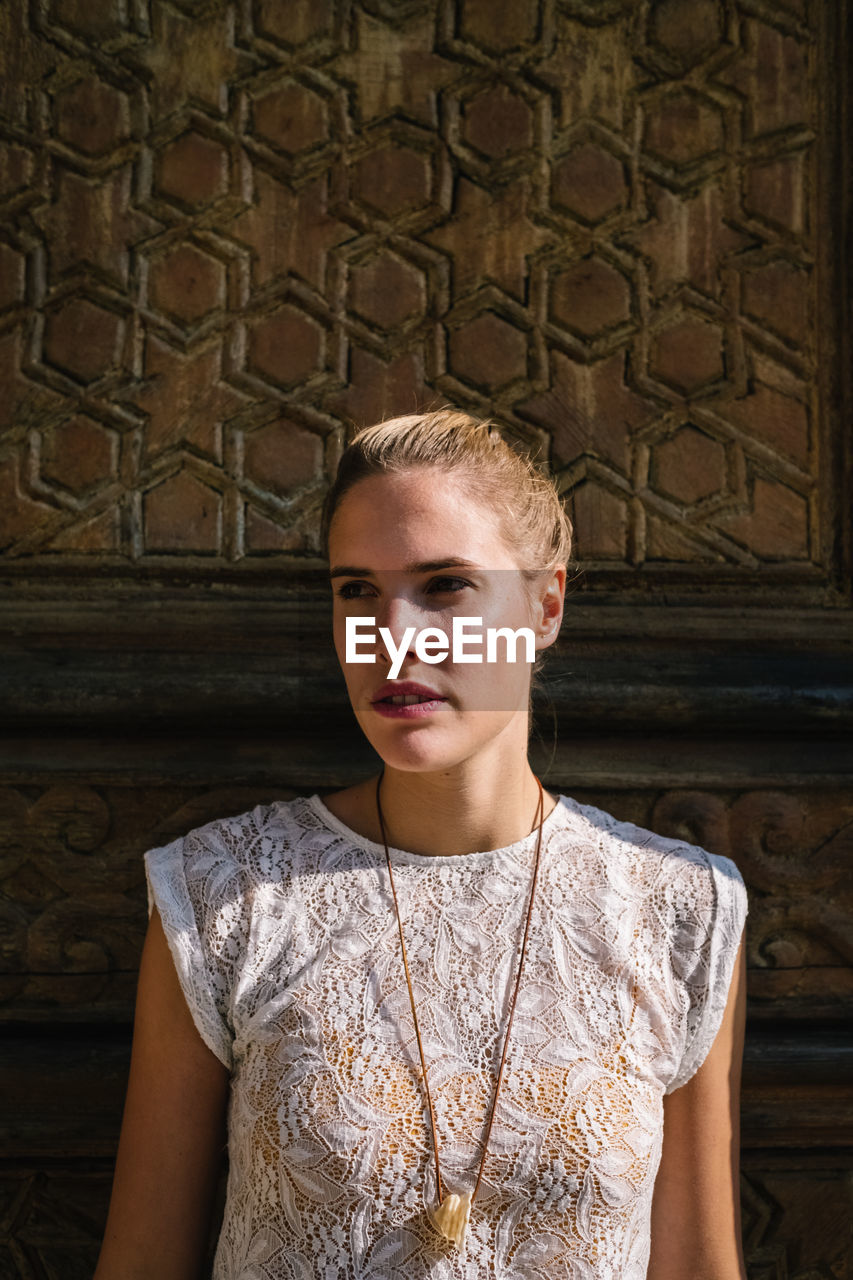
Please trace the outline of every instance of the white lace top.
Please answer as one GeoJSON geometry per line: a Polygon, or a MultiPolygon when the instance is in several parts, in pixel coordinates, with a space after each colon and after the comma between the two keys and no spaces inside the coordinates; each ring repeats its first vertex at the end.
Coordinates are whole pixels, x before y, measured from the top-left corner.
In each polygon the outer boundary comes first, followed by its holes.
{"type": "MultiPolygon", "coordinates": [[[[651,1196],[662,1146],[662,1097],[687,1081],[702,1063],[721,1021],[747,907],[744,883],[730,859],[654,834],[563,796],[544,822],[538,887],[502,1089],[464,1253],[435,1233],[426,1214],[435,1197],[434,1161],[416,1043],[383,847],[350,831],[314,794],[215,820],[145,855],[150,904],[156,903],[190,1010],[203,1040],[230,1070],[228,1197],[214,1265],[213,1280],[474,1280],[642,1280],[648,1268],[651,1196]]],[[[435,1111],[444,1190],[470,1191],[478,1167],[526,911],[536,840],[536,832],[504,848],[458,856],[431,856],[390,849],[435,1111]]]]}

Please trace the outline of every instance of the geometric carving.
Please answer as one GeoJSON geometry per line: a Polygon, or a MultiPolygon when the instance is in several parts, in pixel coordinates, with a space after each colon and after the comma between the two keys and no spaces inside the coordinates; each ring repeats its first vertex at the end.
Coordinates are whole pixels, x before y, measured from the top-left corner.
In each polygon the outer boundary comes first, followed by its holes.
{"type": "Polygon", "coordinates": [[[649,367],[652,373],[680,393],[692,395],[707,389],[724,375],[723,352],[723,333],[717,324],[695,316],[690,316],[669,323],[654,335],[649,367]]]}
{"type": "Polygon", "coordinates": [[[8,245],[0,243],[0,310],[4,310],[23,302],[25,297],[26,265],[24,255],[8,245]]]}
{"type": "Polygon", "coordinates": [[[71,147],[92,156],[101,155],[111,150],[128,137],[130,132],[129,104],[125,94],[95,77],[86,77],[56,95],[56,128],[58,136],[71,147]]]}
{"type": "Polygon", "coordinates": [[[722,516],[720,522],[731,536],[743,542],[764,560],[805,559],[808,554],[808,504],[806,498],[780,483],[760,476],[755,477],[752,487],[751,511],[747,514],[722,516]]]}
{"type": "Polygon", "coordinates": [[[115,434],[88,416],[78,415],[68,421],[60,424],[44,434],[39,455],[39,472],[42,480],[66,488],[79,497],[96,485],[113,477],[118,457],[118,442],[115,434]]]}
{"type": "Polygon", "coordinates": [[[489,0],[465,0],[462,10],[459,31],[462,36],[490,52],[499,53],[516,49],[525,43],[533,41],[536,37],[536,15],[535,6],[519,4],[498,8],[489,0]]]}
{"type": "Polygon", "coordinates": [[[322,440],[315,434],[289,421],[283,419],[253,430],[245,440],[244,472],[246,476],[261,488],[270,491],[278,497],[287,498],[294,492],[310,484],[322,464],[323,452],[322,440]]]}
{"type": "Polygon", "coordinates": [[[164,147],[157,164],[155,187],[160,194],[172,197],[188,207],[197,207],[208,204],[226,192],[228,180],[228,164],[227,153],[221,144],[193,130],[185,133],[164,147]]]}
{"type": "Polygon", "coordinates": [[[387,145],[368,153],[353,166],[353,195],[369,207],[388,217],[394,217],[406,211],[422,208],[431,198],[431,171],[428,157],[411,148],[398,145],[387,145]]]}
{"type": "Polygon", "coordinates": [[[89,384],[113,369],[120,360],[125,334],[125,324],[121,316],[85,297],[72,297],[59,305],[49,314],[46,322],[44,340],[44,355],[46,360],[79,382],[89,384]]]}
{"type": "Polygon", "coordinates": [[[52,552],[63,552],[93,556],[117,553],[120,549],[120,530],[119,511],[115,508],[109,508],[92,516],[82,518],[63,528],[43,544],[43,549],[52,552]]]}
{"type": "Polygon", "coordinates": [[[33,155],[31,151],[18,143],[0,140],[0,197],[7,198],[26,189],[33,176],[34,170],[33,155]]]}
{"type": "Polygon", "coordinates": [[[149,294],[151,306],[175,321],[187,325],[196,324],[217,307],[225,305],[226,269],[222,262],[192,244],[183,244],[168,250],[149,267],[149,294]]]}
{"type": "Polygon", "coordinates": [[[635,23],[626,20],[630,11],[627,6],[609,8],[607,23],[598,27],[598,19],[603,12],[600,5],[588,4],[565,5],[557,20],[557,37],[552,48],[543,51],[543,55],[533,63],[537,84],[540,80],[549,87],[559,106],[554,113],[555,125],[561,129],[592,123],[619,134],[633,127],[634,114],[627,107],[626,96],[636,85],[636,64],[637,44],[635,23]]]}
{"type": "Polygon", "coordinates": [[[139,69],[149,82],[151,107],[156,122],[176,112],[200,105],[209,115],[224,115],[228,106],[230,81],[235,75],[246,72],[253,62],[234,47],[233,13],[226,10],[202,11],[197,14],[180,14],[159,3],[151,11],[151,39],[126,53],[124,57],[131,66],[139,69]]]}
{"type": "Polygon", "coordinates": [[[809,65],[807,41],[776,29],[763,21],[747,18],[743,25],[744,42],[738,55],[731,64],[724,67],[715,75],[721,82],[734,88],[742,95],[745,104],[744,123],[747,138],[758,137],[803,125],[809,118],[812,105],[809,100],[809,65]]]}
{"type": "Polygon", "coordinates": [[[306,379],[323,366],[325,343],[323,329],[311,318],[291,306],[285,306],[256,321],[251,328],[249,359],[250,367],[275,384],[288,388],[306,379]]]}
{"type": "Polygon", "coordinates": [[[350,424],[447,400],[496,417],[550,460],[567,495],[576,490],[584,538],[605,573],[619,569],[619,593],[646,584],[662,585],[667,564],[685,563],[688,594],[722,569],[719,590],[789,556],[799,591],[838,590],[846,470],[830,467],[822,433],[837,430],[829,345],[818,372],[811,341],[817,319],[835,334],[821,243],[832,243],[826,191],[840,180],[827,163],[840,114],[830,108],[834,36],[805,6],[730,12],[719,0],[650,0],[638,18],[629,5],[566,0],[548,17],[538,0],[503,6],[468,0],[445,13],[438,0],[368,0],[346,21],[333,1],[244,5],[238,25],[231,6],[153,5],[149,34],[118,3],[91,14],[79,0],[48,0],[43,23],[20,11],[33,59],[13,62],[14,41],[1,52],[20,127],[0,140],[0,310],[8,322],[0,343],[5,397],[0,423],[34,427],[44,453],[53,428],[79,420],[127,426],[121,488],[73,487],[37,474],[37,448],[13,460],[14,555],[115,544],[130,567],[144,551],[143,496],[183,465],[222,502],[218,568],[251,552],[291,556],[312,545],[332,447],[350,424]],[[300,480],[291,489],[264,432],[272,420],[302,425],[311,439],[282,434],[300,480]],[[37,113],[25,66],[52,67],[38,89],[47,139],[30,136],[37,113]],[[253,453],[251,492],[244,491],[246,450],[253,453]]]}
{"type": "Polygon", "coordinates": [[[678,89],[670,92],[655,102],[650,103],[645,110],[644,147],[648,153],[677,168],[713,156],[722,150],[724,142],[724,128],[720,108],[711,100],[692,91],[678,89]]]}
{"type": "Polygon", "coordinates": [[[723,21],[718,5],[712,0],[653,0],[649,25],[649,39],[666,53],[680,70],[687,70],[703,61],[717,48],[723,36],[723,21]]]}
{"type": "Polygon", "coordinates": [[[246,398],[223,381],[223,344],[195,348],[186,356],[151,334],[146,340],[143,370],[144,380],[137,385],[133,400],[147,415],[144,439],[144,458],[146,462],[167,450],[186,445],[216,462],[223,461],[221,424],[245,406],[246,398]]]}
{"type": "Polygon", "coordinates": [[[283,551],[299,554],[310,554],[316,550],[316,538],[312,539],[310,533],[298,519],[285,526],[261,513],[250,503],[245,505],[244,543],[246,556],[254,556],[283,551]]]}
{"type": "Polygon", "coordinates": [[[587,142],[575,148],[555,165],[552,172],[551,203],[563,208],[589,224],[600,221],[619,208],[623,207],[628,194],[623,164],[614,156],[597,145],[587,142]]]}
{"type": "Polygon", "coordinates": [[[22,488],[17,456],[11,455],[0,461],[0,550],[5,550],[21,537],[26,535],[33,526],[37,527],[44,514],[43,504],[34,501],[22,488]]]}
{"type": "Polygon", "coordinates": [[[351,267],[349,297],[350,309],[370,323],[383,330],[397,328],[413,317],[422,313],[426,303],[426,289],[422,273],[387,250],[383,251],[364,265],[351,267]]]}
{"type": "Polygon", "coordinates": [[[334,0],[290,0],[285,11],[277,0],[258,0],[255,10],[255,28],[258,33],[288,48],[294,48],[328,32],[334,17],[334,0]]]}
{"type": "Polygon", "coordinates": [[[560,351],[551,353],[551,389],[520,404],[518,413],[547,429],[552,439],[551,466],[557,470],[585,453],[596,456],[615,466],[621,474],[627,475],[630,467],[632,434],[647,426],[656,414],[656,407],[639,397],[626,383],[625,357],[621,352],[589,364],[571,360],[560,351]]]}
{"type": "Polygon", "coordinates": [[[127,19],[123,4],[115,2],[94,6],[87,0],[50,0],[48,11],[51,24],[67,28],[85,38],[98,42],[112,38],[120,34],[126,27],[127,19]]]}
{"type": "Polygon", "coordinates": [[[293,273],[321,292],[325,288],[327,261],[330,249],[354,235],[354,231],[329,213],[328,180],[325,175],[297,187],[278,181],[256,165],[252,173],[254,190],[250,207],[235,220],[231,229],[233,234],[248,244],[252,252],[252,282],[258,288],[293,273]]]}
{"type": "Polygon", "coordinates": [[[651,483],[656,490],[681,502],[694,503],[722,489],[725,484],[725,451],[722,445],[690,425],[678,431],[673,437],[655,446],[652,457],[651,483]]]}
{"type": "Polygon", "coordinates": [[[803,468],[807,468],[809,453],[809,418],[807,405],[790,395],[757,382],[747,397],[730,400],[724,407],[725,416],[734,421],[747,432],[768,444],[773,449],[803,468]]]}
{"type": "Polygon", "coordinates": [[[339,56],[334,63],[341,79],[354,85],[353,120],[357,128],[391,115],[405,117],[423,126],[434,127],[438,125],[437,98],[441,88],[459,77],[459,68],[436,54],[436,16],[434,12],[416,12],[409,22],[400,22],[396,5],[390,24],[359,8],[355,13],[355,39],[351,49],[339,56]]]}
{"type": "Polygon", "coordinates": [[[472,147],[489,158],[502,158],[528,148],[533,143],[533,116],[530,108],[523,98],[512,92],[503,84],[480,92],[465,103],[463,115],[463,131],[465,139],[472,147]]]}
{"type": "Polygon", "coordinates": [[[582,559],[599,560],[624,559],[626,555],[628,527],[627,510],[625,500],[594,480],[586,479],[572,489],[569,507],[576,541],[576,555],[582,559]]]}
{"type": "Polygon", "coordinates": [[[646,186],[647,201],[651,217],[625,236],[626,240],[650,260],[652,268],[650,281],[655,297],[661,299],[679,286],[688,284],[711,298],[720,299],[724,278],[721,267],[728,264],[733,254],[750,243],[749,237],[732,227],[726,216],[726,200],[724,192],[716,182],[710,181],[697,193],[677,194],[650,181],[646,186]]]}
{"type": "Polygon", "coordinates": [[[764,265],[747,268],[743,274],[743,304],[745,313],[771,332],[777,334],[784,340],[798,346],[804,345],[808,332],[808,271],[785,260],[779,260],[764,265]]]}
{"type": "Polygon", "coordinates": [[[423,359],[418,351],[404,353],[389,361],[384,361],[368,351],[355,347],[351,351],[349,384],[344,392],[333,395],[328,402],[330,409],[348,421],[364,424],[379,421],[403,408],[407,413],[439,407],[440,399],[425,383],[423,359]]]}
{"type": "Polygon", "coordinates": [[[312,90],[296,82],[290,82],[268,91],[255,99],[252,107],[255,134],[273,147],[289,153],[295,153],[323,141],[327,131],[327,109],[325,100],[312,90]]]}
{"type": "Polygon", "coordinates": [[[218,552],[221,536],[221,496],[185,469],[157,483],[143,495],[143,514],[146,549],[150,552],[209,554],[218,552]]]}
{"type": "Polygon", "coordinates": [[[797,235],[803,232],[806,224],[807,204],[804,198],[806,178],[805,172],[806,154],[801,151],[795,154],[751,164],[747,169],[744,196],[744,208],[749,214],[766,222],[771,226],[797,235]]]}
{"type": "Polygon", "coordinates": [[[516,298],[523,299],[530,255],[549,241],[548,231],[534,223],[530,215],[531,194],[528,180],[515,180],[503,188],[489,190],[461,177],[455,192],[453,216],[438,228],[425,236],[426,241],[451,256],[453,263],[452,273],[454,298],[487,281],[492,282],[516,298]]]}
{"type": "Polygon", "coordinates": [[[631,312],[631,292],[629,283],[621,273],[608,263],[596,257],[591,257],[558,274],[552,282],[551,306],[553,318],[560,324],[584,339],[592,339],[607,330],[630,320],[631,312]]]}
{"type": "Polygon", "coordinates": [[[109,283],[120,289],[126,289],[129,281],[130,255],[128,247],[156,228],[154,221],[134,207],[132,195],[132,166],[124,165],[96,178],[85,178],[65,167],[55,164],[53,168],[55,196],[51,203],[38,209],[34,215],[48,242],[48,258],[51,283],[56,284],[61,276],[84,265],[91,266],[104,275],[109,283]]]}
{"type": "Polygon", "coordinates": [[[524,334],[501,317],[488,311],[451,332],[449,342],[449,364],[452,371],[459,377],[492,392],[525,375],[527,370],[527,340],[524,334]]]}

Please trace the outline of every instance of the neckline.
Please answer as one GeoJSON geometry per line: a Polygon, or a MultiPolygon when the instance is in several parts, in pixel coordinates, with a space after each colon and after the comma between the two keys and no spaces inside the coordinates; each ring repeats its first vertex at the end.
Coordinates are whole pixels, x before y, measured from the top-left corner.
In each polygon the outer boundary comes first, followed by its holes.
{"type": "MultiPolygon", "coordinates": [[[[526,836],[508,845],[489,850],[482,850],[456,855],[418,853],[397,848],[389,844],[389,852],[396,861],[422,865],[473,865],[504,856],[514,856],[534,847],[538,831],[538,824],[526,836]]],[[[376,856],[385,857],[384,845],[374,841],[354,831],[328,809],[319,794],[315,792],[305,799],[324,826],[344,836],[354,844],[376,856]]],[[[565,818],[571,800],[563,794],[558,794],[556,803],[542,821],[542,838],[544,843],[561,818],[565,818]]]]}

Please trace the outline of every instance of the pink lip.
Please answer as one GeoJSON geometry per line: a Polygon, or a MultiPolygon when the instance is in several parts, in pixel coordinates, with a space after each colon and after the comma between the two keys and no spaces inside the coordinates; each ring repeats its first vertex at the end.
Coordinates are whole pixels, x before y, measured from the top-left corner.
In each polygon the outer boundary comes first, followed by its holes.
{"type": "Polygon", "coordinates": [[[427,686],[412,681],[392,682],[382,685],[372,700],[372,708],[383,717],[413,720],[424,719],[434,713],[448,700],[427,686]],[[397,705],[381,700],[396,695],[418,696],[427,700],[416,703],[397,705]]]}
{"type": "Polygon", "coordinates": [[[373,696],[372,703],[394,696],[416,696],[436,700],[445,700],[442,695],[432,688],[423,684],[412,681],[388,681],[381,686],[373,696]]]}
{"type": "Polygon", "coordinates": [[[425,718],[434,713],[445,704],[446,700],[442,699],[435,699],[430,701],[408,704],[397,705],[380,701],[372,704],[373,709],[380,715],[387,718],[398,718],[414,720],[425,718]]]}

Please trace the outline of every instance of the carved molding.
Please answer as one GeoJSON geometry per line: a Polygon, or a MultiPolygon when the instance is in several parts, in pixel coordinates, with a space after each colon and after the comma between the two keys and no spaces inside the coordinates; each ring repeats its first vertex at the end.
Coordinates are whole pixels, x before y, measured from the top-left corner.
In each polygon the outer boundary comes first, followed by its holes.
{"type": "MultiPolygon", "coordinates": [[[[0,983],[0,1017],[45,1019],[128,1018],[133,998],[133,979],[147,919],[141,854],[208,820],[298,793],[287,786],[198,788],[169,780],[167,763],[160,785],[92,785],[71,780],[0,788],[0,905],[4,937],[0,983]]],[[[574,787],[549,777],[548,785],[665,835],[697,843],[736,861],[751,896],[747,932],[752,1017],[839,1018],[853,1009],[853,895],[849,874],[853,832],[853,801],[848,790],[800,787],[797,791],[708,789],[605,790],[574,787]]]]}

